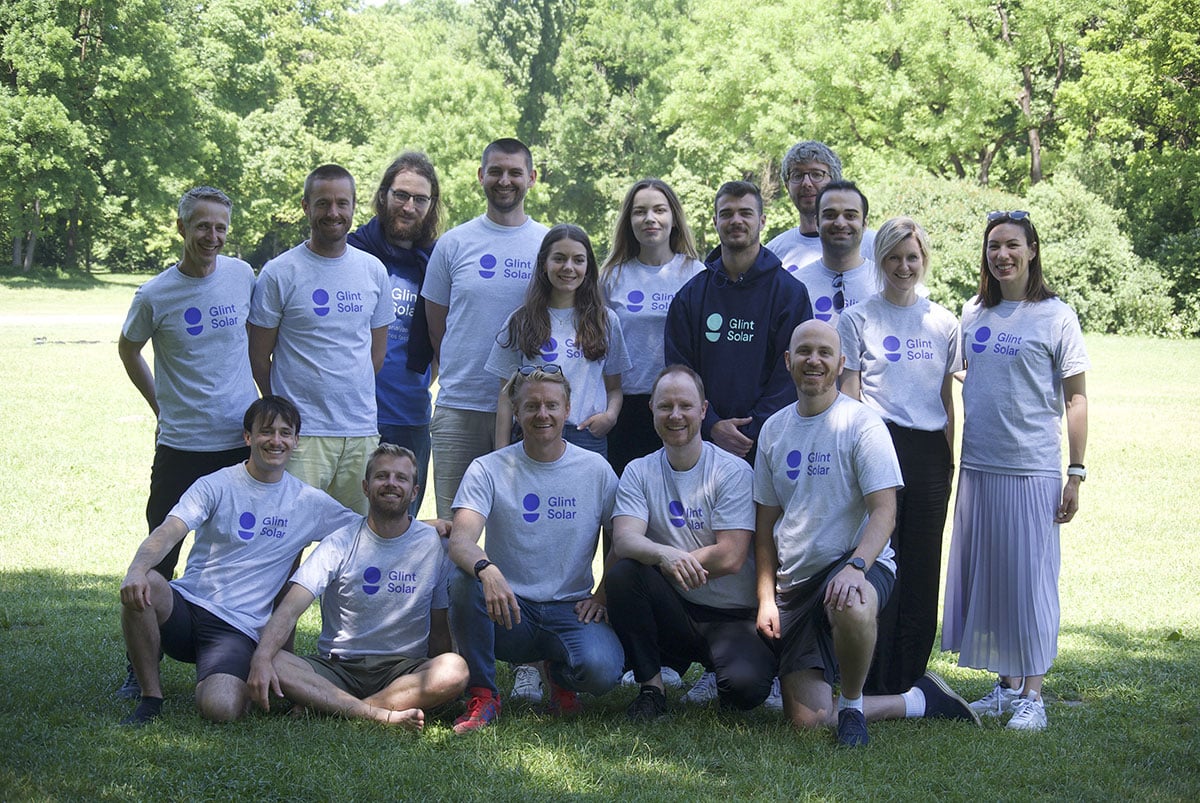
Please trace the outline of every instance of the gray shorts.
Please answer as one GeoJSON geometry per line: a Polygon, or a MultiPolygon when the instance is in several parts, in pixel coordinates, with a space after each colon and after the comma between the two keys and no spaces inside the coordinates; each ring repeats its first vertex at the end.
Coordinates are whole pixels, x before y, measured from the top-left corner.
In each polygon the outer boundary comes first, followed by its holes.
{"type": "Polygon", "coordinates": [[[316,673],[340,689],[360,699],[376,694],[398,678],[416,671],[427,662],[428,658],[412,658],[390,655],[371,655],[348,657],[311,655],[302,657],[316,673]]]}

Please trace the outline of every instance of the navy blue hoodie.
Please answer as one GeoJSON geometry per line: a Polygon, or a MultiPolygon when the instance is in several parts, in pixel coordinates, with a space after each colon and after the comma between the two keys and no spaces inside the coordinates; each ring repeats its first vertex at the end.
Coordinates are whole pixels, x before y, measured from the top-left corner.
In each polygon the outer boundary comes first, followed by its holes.
{"type": "Polygon", "coordinates": [[[724,271],[718,246],[705,260],[707,270],[691,278],[676,294],[669,308],[665,332],[665,364],[682,363],[697,371],[704,381],[709,408],[702,426],[702,437],[710,440],[712,426],[722,419],[750,417],[753,421],[739,429],[757,444],[760,429],[768,417],[796,399],[796,389],[783,361],[795,326],[813,317],[807,289],[783,269],[777,255],[762,246],[751,268],[735,282],[724,271]]]}

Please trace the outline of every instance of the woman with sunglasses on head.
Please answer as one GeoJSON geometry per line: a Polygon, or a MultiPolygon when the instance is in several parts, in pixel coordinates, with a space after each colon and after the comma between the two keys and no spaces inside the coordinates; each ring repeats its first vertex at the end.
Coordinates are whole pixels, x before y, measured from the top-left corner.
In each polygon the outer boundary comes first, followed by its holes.
{"type": "Polygon", "coordinates": [[[635,355],[633,367],[621,376],[624,399],[609,448],[609,462],[619,476],[630,460],[652,453],[662,445],[655,432],[649,405],[653,382],[664,365],[664,330],[669,303],[681,286],[704,269],[678,198],[669,186],[659,179],[647,178],[633,184],[624,197],[613,234],[612,248],[601,270],[601,283],[607,305],[616,313],[631,354],[635,355]]]}
{"type": "Polygon", "coordinates": [[[875,238],[874,267],[883,291],[847,309],[837,323],[845,360],[841,391],[873,408],[886,421],[900,464],[905,486],[898,492],[896,525],[890,540],[897,564],[896,587],[879,615],[875,654],[866,688],[872,694],[899,694],[908,690],[924,673],[936,637],[942,539],[951,487],[954,437],[953,376],[962,366],[959,326],[955,314],[916,292],[929,268],[929,246],[926,232],[909,217],[897,217],[882,224],[875,238]]]}
{"type": "Polygon", "coordinates": [[[1077,511],[1087,437],[1086,371],[1090,368],[1077,316],[1044,282],[1038,234],[1026,211],[990,213],[985,229],[978,295],[965,305],[961,324],[967,369],[963,390],[965,424],[944,610],[942,647],[960,652],[959,665],[994,671],[1000,676],[992,692],[971,705],[981,715],[1012,713],[1008,729],[1041,730],[1048,724],[1042,696],[1043,679],[1057,653],[1059,622],[1059,526],[1072,520],[1077,511]],[[1061,420],[1066,415],[1069,461],[1064,486],[1061,465],[1061,420]]]}
{"type": "Polygon", "coordinates": [[[616,422],[622,406],[621,375],[631,367],[617,315],[605,307],[599,289],[599,270],[588,234],[578,226],[561,223],[550,230],[541,243],[523,305],[511,314],[498,336],[484,368],[500,380],[496,433],[497,450],[511,442],[512,406],[502,388],[515,370],[528,365],[557,365],[570,384],[570,411],[563,434],[565,440],[607,457],[607,435],[616,422]]]}

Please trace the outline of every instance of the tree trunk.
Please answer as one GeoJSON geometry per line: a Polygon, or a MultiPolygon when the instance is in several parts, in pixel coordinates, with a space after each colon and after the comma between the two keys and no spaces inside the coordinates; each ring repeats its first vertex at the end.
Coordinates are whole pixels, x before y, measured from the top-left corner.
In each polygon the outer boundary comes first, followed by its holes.
{"type": "Polygon", "coordinates": [[[69,212],[65,260],[67,269],[74,270],[78,268],[78,240],[79,234],[80,202],[79,193],[75,192],[73,204],[69,212]]]}
{"type": "Polygon", "coordinates": [[[20,268],[22,264],[22,253],[23,235],[18,231],[13,233],[12,268],[15,270],[20,268]]]}
{"type": "Polygon", "coordinates": [[[1022,67],[1024,86],[1020,101],[1022,111],[1026,119],[1031,122],[1028,132],[1028,138],[1030,149],[1030,171],[1031,185],[1040,182],[1043,177],[1042,170],[1040,130],[1038,126],[1032,124],[1032,103],[1033,85],[1030,66],[1026,65],[1022,67]]]}
{"type": "Polygon", "coordinates": [[[28,231],[28,240],[26,244],[23,264],[22,267],[22,273],[29,273],[33,267],[36,242],[38,230],[40,229],[40,199],[35,199],[33,206],[33,217],[32,224],[28,231]]]}

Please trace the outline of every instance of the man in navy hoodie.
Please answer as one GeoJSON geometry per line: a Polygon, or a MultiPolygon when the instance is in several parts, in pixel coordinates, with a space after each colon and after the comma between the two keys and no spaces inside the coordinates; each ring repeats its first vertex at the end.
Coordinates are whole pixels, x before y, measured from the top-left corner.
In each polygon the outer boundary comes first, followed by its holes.
{"type": "Polygon", "coordinates": [[[706,257],[706,270],[692,278],[675,296],[669,309],[665,333],[665,364],[682,363],[696,371],[703,378],[709,405],[701,429],[704,438],[753,464],[759,431],[768,417],[795,399],[794,388],[783,359],[794,327],[813,316],[807,289],[784,272],[778,257],[759,243],[765,221],[761,191],[751,182],[735,181],[722,184],[716,195],[714,221],[721,245],[706,257]]]}
{"type": "MultiPolygon", "coordinates": [[[[378,258],[387,269],[396,317],[388,327],[386,358],[376,377],[377,416],[381,441],[407,447],[416,454],[418,474],[425,476],[429,465],[431,403],[430,390],[433,351],[429,338],[424,303],[420,295],[428,260],[438,236],[440,201],[439,181],[433,165],[424,154],[410,151],[400,154],[385,171],[373,200],[376,216],[348,236],[348,244],[378,258]]],[[[423,499],[424,483],[412,503],[410,512],[416,517],[423,499]]]]}

